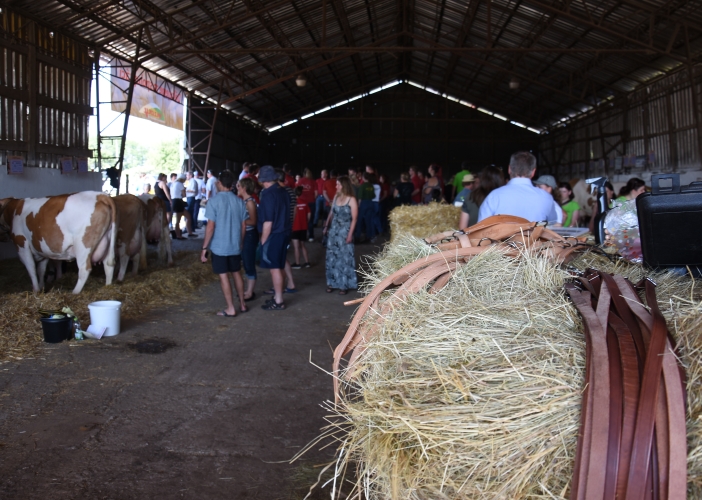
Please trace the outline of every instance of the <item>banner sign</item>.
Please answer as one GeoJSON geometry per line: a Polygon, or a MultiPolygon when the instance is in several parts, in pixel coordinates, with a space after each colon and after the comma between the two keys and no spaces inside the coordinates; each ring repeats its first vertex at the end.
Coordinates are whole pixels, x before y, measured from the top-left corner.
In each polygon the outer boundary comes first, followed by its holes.
{"type": "MultiPolygon", "coordinates": [[[[180,88],[149,71],[138,69],[136,76],[130,115],[142,118],[179,130],[183,130],[183,92],[180,88]]],[[[111,68],[112,92],[112,101],[111,110],[122,112],[126,111],[127,92],[132,69],[129,63],[115,59],[111,68]]]]}
{"type": "Polygon", "coordinates": [[[84,157],[82,157],[76,159],[77,167],[77,171],[80,173],[86,173],[89,171],[88,164],[88,159],[84,157]]]}
{"type": "Polygon", "coordinates": [[[23,172],[24,160],[22,156],[7,156],[7,162],[8,174],[22,174],[23,172]]]}
{"type": "Polygon", "coordinates": [[[60,159],[61,171],[62,174],[70,173],[73,172],[74,168],[73,163],[73,159],[70,157],[65,157],[60,159]]]}

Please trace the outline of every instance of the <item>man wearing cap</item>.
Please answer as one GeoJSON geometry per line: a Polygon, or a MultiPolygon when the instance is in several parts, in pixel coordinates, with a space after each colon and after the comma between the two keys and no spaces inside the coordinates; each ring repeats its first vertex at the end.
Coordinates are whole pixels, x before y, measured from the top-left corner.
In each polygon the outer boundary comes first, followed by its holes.
{"type": "Polygon", "coordinates": [[[548,221],[548,224],[555,227],[562,226],[563,218],[563,211],[559,202],[558,197],[559,193],[557,184],[555,178],[550,175],[541,175],[534,183],[535,186],[547,192],[552,196],[557,218],[548,221]]]}
{"type": "Polygon", "coordinates": [[[468,173],[463,176],[461,184],[462,186],[462,190],[456,196],[454,200],[454,205],[458,207],[462,207],[464,201],[470,194],[470,193],[473,188],[475,179],[472,174],[468,173]]]}
{"type": "Polygon", "coordinates": [[[521,217],[533,222],[556,220],[556,215],[552,197],[543,190],[536,188],[531,181],[535,173],[536,167],[536,158],[529,151],[522,151],[511,155],[509,169],[510,181],[505,185],[492,191],[485,199],[479,208],[478,222],[494,215],[511,215],[521,217]]]}
{"type": "Polygon", "coordinates": [[[245,231],[245,220],[248,215],[244,202],[237,195],[232,192],[235,180],[234,174],[227,169],[220,174],[220,194],[208,202],[206,208],[206,216],[208,220],[201,255],[201,262],[206,263],[208,246],[211,252],[213,272],[219,275],[221,288],[226,302],[226,308],[218,312],[218,316],[232,317],[236,315],[236,310],[234,305],[231,284],[229,280],[232,276],[238,296],[242,313],[249,311],[245,305],[243,280],[240,273],[241,265],[241,253],[245,231]]]}
{"type": "Polygon", "coordinates": [[[284,284],[283,271],[285,267],[288,241],[291,228],[289,215],[290,211],[290,199],[285,189],[277,182],[278,176],[273,167],[267,165],[261,168],[258,177],[264,188],[261,192],[257,219],[258,229],[261,236],[262,253],[260,267],[270,269],[274,293],[273,297],[261,307],[265,310],[285,310],[285,305],[283,300],[284,284]]]}
{"type": "Polygon", "coordinates": [[[464,177],[471,174],[470,170],[468,170],[468,161],[463,161],[461,165],[462,170],[456,174],[451,185],[451,195],[453,198],[455,206],[462,206],[455,203],[458,202],[458,198],[457,193],[461,194],[460,193],[463,186],[462,186],[465,181],[463,181],[464,177]]]}

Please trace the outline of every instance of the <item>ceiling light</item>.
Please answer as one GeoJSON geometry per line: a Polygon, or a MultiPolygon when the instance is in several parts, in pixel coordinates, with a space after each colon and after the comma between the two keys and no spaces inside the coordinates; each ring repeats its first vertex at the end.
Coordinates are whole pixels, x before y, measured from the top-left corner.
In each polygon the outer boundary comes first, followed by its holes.
{"type": "Polygon", "coordinates": [[[509,87],[511,90],[515,90],[518,89],[520,84],[518,80],[514,77],[512,77],[509,83],[509,87]]]}
{"type": "Polygon", "coordinates": [[[50,38],[53,38],[54,37],[54,33],[55,32],[51,31],[49,33],[50,38]]]}
{"type": "Polygon", "coordinates": [[[301,75],[298,75],[295,81],[296,85],[299,87],[303,87],[306,85],[307,81],[307,80],[304,74],[299,74],[301,75]]]}

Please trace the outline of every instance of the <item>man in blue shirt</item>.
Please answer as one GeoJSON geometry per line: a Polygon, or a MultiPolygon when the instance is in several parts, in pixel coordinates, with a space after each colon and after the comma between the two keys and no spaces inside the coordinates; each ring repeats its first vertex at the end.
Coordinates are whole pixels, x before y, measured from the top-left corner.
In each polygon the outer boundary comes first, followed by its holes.
{"type": "Polygon", "coordinates": [[[260,203],[258,209],[258,227],[261,237],[262,253],[260,267],[270,269],[274,292],[273,298],[261,307],[265,310],[284,310],[283,293],[284,280],[283,271],[287,262],[286,255],[292,226],[289,215],[290,211],[290,199],[285,189],[277,183],[278,176],[272,166],[263,166],[260,171],[258,179],[264,187],[260,194],[260,203]]]}
{"type": "Polygon", "coordinates": [[[521,217],[534,222],[555,220],[556,215],[552,196],[543,190],[535,187],[531,182],[536,170],[536,158],[530,152],[524,151],[513,154],[510,159],[509,169],[510,181],[505,185],[492,191],[482,203],[479,210],[478,221],[494,215],[511,215],[521,217]]]}
{"type": "Polygon", "coordinates": [[[234,306],[230,278],[232,278],[240,301],[241,312],[248,312],[244,299],[244,284],[240,273],[241,265],[241,252],[245,230],[245,220],[248,215],[244,202],[231,191],[235,178],[232,172],[226,170],[221,173],[218,183],[218,196],[211,198],[208,202],[205,215],[208,221],[206,228],[204,241],[200,258],[203,263],[207,262],[207,248],[209,247],[212,258],[212,267],[214,272],[219,275],[221,288],[226,301],[227,307],[216,315],[230,317],[236,316],[236,310],[234,306]]]}

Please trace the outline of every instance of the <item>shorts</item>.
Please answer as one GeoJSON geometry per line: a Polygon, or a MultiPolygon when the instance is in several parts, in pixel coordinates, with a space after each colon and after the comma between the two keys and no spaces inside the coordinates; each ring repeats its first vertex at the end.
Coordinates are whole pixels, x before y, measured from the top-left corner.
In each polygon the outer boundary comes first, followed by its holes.
{"type": "Polygon", "coordinates": [[[241,255],[218,256],[211,251],[212,267],[214,274],[225,274],[231,272],[238,272],[241,268],[241,255]]]}
{"type": "Polygon", "coordinates": [[[164,204],[166,212],[172,212],[172,209],[170,200],[162,198],[159,198],[164,204]]]}
{"type": "Polygon", "coordinates": [[[292,240],[306,240],[307,238],[307,230],[299,230],[297,231],[293,231],[291,237],[292,240]]]}
{"type": "Polygon", "coordinates": [[[262,247],[262,254],[260,264],[260,268],[275,269],[284,269],[286,261],[287,250],[289,242],[289,236],[284,233],[275,233],[270,235],[266,242],[262,247]]]}
{"type": "Polygon", "coordinates": [[[172,202],[173,210],[171,210],[175,213],[179,213],[185,211],[186,206],[182,199],[173,199],[172,202]]]}

